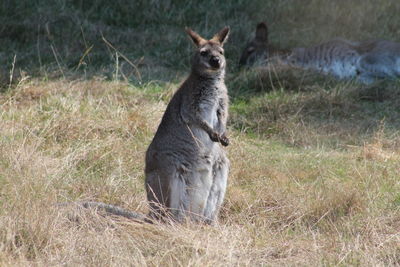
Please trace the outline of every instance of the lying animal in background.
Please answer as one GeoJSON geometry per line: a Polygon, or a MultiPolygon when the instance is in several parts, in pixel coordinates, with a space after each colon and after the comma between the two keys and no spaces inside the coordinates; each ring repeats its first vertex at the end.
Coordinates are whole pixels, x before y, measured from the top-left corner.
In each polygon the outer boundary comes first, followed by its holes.
{"type": "Polygon", "coordinates": [[[341,39],[336,39],[330,41],[306,48],[294,48],[291,53],[283,62],[295,67],[297,67],[319,71],[325,74],[330,74],[340,79],[357,77],[358,73],[358,62],[360,58],[360,54],[357,50],[357,44],[341,39]]]}
{"type": "Polygon", "coordinates": [[[240,57],[239,66],[266,66],[271,62],[276,62],[290,66],[317,71],[328,75],[332,75],[339,79],[354,79],[362,83],[368,84],[373,82],[378,79],[388,78],[393,79],[400,77],[400,43],[384,40],[373,40],[361,42],[354,42],[343,39],[335,39],[315,45],[307,47],[299,47],[291,49],[281,49],[269,44],[268,29],[266,22],[260,22],[256,28],[255,37],[247,43],[240,57]]]}
{"type": "Polygon", "coordinates": [[[342,39],[336,39],[306,48],[294,48],[291,53],[283,62],[292,66],[319,71],[325,74],[330,74],[340,79],[355,79],[362,83],[368,84],[373,82],[378,79],[385,78],[396,78],[400,77],[400,44],[394,42],[383,40],[375,40],[360,42],[353,42],[342,39]]]}
{"type": "Polygon", "coordinates": [[[256,29],[255,36],[252,40],[247,43],[241,55],[239,63],[239,67],[250,66],[259,66],[266,65],[274,59],[280,58],[290,53],[290,49],[281,49],[277,48],[269,43],[268,32],[268,28],[266,22],[262,22],[257,25],[256,29]]]}

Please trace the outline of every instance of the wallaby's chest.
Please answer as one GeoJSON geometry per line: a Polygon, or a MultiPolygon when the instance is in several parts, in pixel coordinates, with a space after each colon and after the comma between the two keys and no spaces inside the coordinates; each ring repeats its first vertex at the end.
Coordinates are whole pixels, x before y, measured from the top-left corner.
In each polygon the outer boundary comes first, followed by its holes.
{"type": "Polygon", "coordinates": [[[226,86],[222,83],[205,83],[200,85],[196,93],[195,97],[195,101],[196,108],[200,113],[203,119],[209,123],[210,125],[215,126],[218,124],[218,116],[217,114],[226,93],[226,86]]]}

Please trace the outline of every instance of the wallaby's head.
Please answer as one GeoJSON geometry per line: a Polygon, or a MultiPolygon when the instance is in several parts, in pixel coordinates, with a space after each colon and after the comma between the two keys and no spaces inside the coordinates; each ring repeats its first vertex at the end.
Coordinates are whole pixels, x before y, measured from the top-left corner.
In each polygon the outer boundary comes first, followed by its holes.
{"type": "Polygon", "coordinates": [[[265,22],[262,22],[257,25],[256,30],[255,37],[249,42],[248,42],[243,51],[239,63],[239,67],[254,65],[258,63],[261,64],[265,63],[268,57],[268,28],[265,22]]]}
{"type": "Polygon", "coordinates": [[[226,63],[223,46],[226,41],[229,34],[229,27],[225,27],[211,38],[209,41],[203,38],[198,34],[192,30],[186,27],[186,32],[192,40],[196,47],[193,59],[192,66],[193,71],[199,74],[204,75],[212,75],[221,73],[225,69],[226,63]]]}

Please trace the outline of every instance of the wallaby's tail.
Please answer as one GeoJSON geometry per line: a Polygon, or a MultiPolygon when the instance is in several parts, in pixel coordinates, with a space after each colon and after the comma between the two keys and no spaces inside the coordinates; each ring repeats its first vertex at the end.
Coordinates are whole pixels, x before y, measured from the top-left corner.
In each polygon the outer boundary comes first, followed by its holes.
{"type": "Polygon", "coordinates": [[[127,210],[113,205],[100,202],[84,201],[86,202],[69,202],[57,203],[57,205],[62,206],[72,205],[76,205],[89,209],[100,209],[111,215],[119,216],[123,217],[140,222],[153,223],[155,223],[153,221],[144,214],[132,211],[127,210]]]}

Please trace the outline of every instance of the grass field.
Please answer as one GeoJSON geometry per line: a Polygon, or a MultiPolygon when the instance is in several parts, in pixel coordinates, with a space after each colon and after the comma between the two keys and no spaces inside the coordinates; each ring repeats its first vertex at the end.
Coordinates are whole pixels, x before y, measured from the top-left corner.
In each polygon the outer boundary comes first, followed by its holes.
{"type": "Polygon", "coordinates": [[[251,35],[257,22],[264,20],[270,25],[270,42],[283,47],[306,45],[336,37],[358,40],[381,38],[400,41],[400,1],[378,0],[324,1],[320,0],[246,1],[224,4],[214,1],[113,1],[97,0],[17,1],[5,0],[0,3],[0,112],[0,266],[316,266],[399,266],[400,259],[400,81],[382,81],[366,86],[350,81],[339,81],[304,71],[281,68],[238,70],[236,66],[242,48],[251,35]],[[147,207],[143,183],[144,155],[170,98],[189,71],[191,45],[182,28],[189,25],[207,38],[225,25],[230,25],[232,32],[226,48],[229,67],[226,80],[231,100],[229,127],[231,144],[227,149],[231,164],[228,189],[218,225],[147,225],[90,212],[79,212],[74,207],[60,208],[56,202],[92,200],[115,204],[128,209],[146,213],[147,207]]]}

